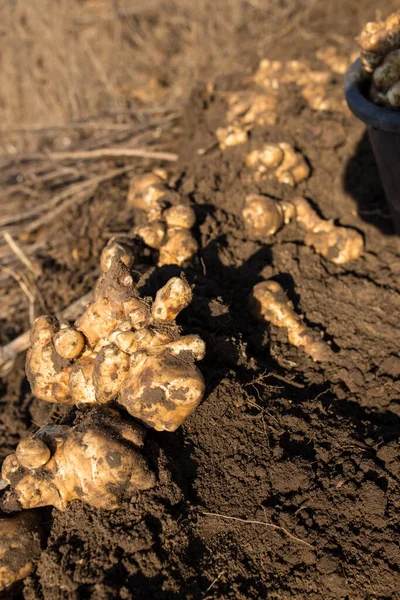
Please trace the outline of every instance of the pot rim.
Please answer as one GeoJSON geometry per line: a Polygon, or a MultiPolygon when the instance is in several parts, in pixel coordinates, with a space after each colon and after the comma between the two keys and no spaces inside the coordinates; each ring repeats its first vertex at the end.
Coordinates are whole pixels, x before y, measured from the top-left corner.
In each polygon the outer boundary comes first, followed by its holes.
{"type": "Polygon", "coordinates": [[[347,103],[353,114],[370,127],[371,127],[400,135],[400,112],[388,110],[369,101],[362,92],[362,88],[366,87],[368,79],[366,74],[362,68],[361,58],[358,58],[349,68],[345,75],[344,82],[344,90],[347,103]]]}

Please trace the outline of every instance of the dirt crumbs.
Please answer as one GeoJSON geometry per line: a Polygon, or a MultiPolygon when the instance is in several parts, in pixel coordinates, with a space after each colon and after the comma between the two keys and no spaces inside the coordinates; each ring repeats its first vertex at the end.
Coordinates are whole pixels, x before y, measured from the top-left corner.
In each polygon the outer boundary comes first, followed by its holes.
{"type": "MultiPolygon", "coordinates": [[[[363,129],[341,104],[341,74],[336,74],[326,85],[335,108],[317,109],[310,106],[304,87],[289,81],[277,86],[274,123],[245,128],[239,144],[217,144],[216,129],[228,127],[226,95],[253,89],[248,77],[234,75],[222,77],[193,95],[184,114],[179,145],[180,162],[174,170],[175,190],[197,213],[193,233],[199,245],[198,255],[184,273],[194,288],[193,304],[177,318],[184,333],[198,334],[207,344],[206,356],[199,364],[207,385],[205,399],[182,427],[174,433],[147,431],[146,454],[159,482],[153,489],[138,492],[114,512],[92,508],[76,500],[63,511],[43,508],[42,519],[48,535],[34,573],[2,597],[27,600],[192,599],[297,599],[389,600],[398,596],[400,553],[398,542],[399,483],[400,359],[398,355],[400,258],[372,154],[363,129]],[[248,239],[242,216],[246,195],[261,194],[289,202],[294,195],[305,196],[323,219],[332,219],[361,233],[366,246],[362,257],[344,264],[336,264],[316,253],[293,221],[264,240],[248,239]],[[271,278],[283,287],[296,312],[330,349],[329,359],[317,363],[300,348],[289,343],[286,329],[257,321],[248,311],[248,296],[255,285],[271,278]],[[267,144],[289,144],[306,160],[310,173],[293,188],[277,178],[251,177],[245,156],[267,144]]],[[[24,375],[24,364],[21,356],[2,388],[0,423],[1,458],[13,451],[21,437],[52,420],[60,422],[69,412],[65,406],[46,405],[33,397],[24,375]]],[[[131,212],[126,206],[127,180],[99,189],[89,205],[81,207],[86,239],[91,240],[83,266],[96,266],[103,243],[102,230],[125,233],[134,225],[131,212]],[[93,218],[95,206],[101,212],[100,222],[93,218]]],[[[74,290],[85,294],[93,282],[83,269],[71,273],[48,260],[46,278],[55,282],[46,292],[46,302],[59,311],[65,291],[67,302],[74,290]]],[[[326,68],[316,56],[320,38],[305,41],[300,30],[292,36],[291,55],[271,56],[272,60],[296,58],[296,46],[314,72],[326,68]]],[[[170,266],[148,267],[142,295],[152,295],[182,269],[170,266]]],[[[371,4],[364,1],[365,15],[348,10],[349,41],[357,32],[371,4]]],[[[73,227],[67,237],[65,257],[75,246],[84,253],[85,243],[73,240],[73,227]]],[[[349,56],[354,46],[344,41],[339,55],[349,56]]],[[[257,59],[249,76],[258,70],[257,59]]]]}

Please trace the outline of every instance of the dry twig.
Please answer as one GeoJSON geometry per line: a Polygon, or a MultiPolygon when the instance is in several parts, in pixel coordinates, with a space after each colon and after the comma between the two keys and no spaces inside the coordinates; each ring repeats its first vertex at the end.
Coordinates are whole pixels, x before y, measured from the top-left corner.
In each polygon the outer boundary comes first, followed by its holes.
{"type": "Polygon", "coordinates": [[[124,148],[104,148],[90,151],[52,152],[48,153],[35,153],[26,155],[22,158],[25,160],[41,160],[47,158],[55,161],[58,160],[95,160],[107,158],[130,158],[137,157],[174,162],[178,160],[178,155],[174,153],[155,151],[150,151],[142,149],[124,148]]]}

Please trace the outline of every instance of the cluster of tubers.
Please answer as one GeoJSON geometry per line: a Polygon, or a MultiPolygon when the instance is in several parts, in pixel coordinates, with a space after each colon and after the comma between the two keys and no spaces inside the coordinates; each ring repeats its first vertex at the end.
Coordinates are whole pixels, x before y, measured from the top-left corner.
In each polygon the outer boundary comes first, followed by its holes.
{"type": "Polygon", "coordinates": [[[361,58],[364,70],[369,74],[371,81],[369,92],[370,99],[377,104],[392,109],[400,109],[400,11],[392,14],[384,21],[368,22],[357,39],[361,49],[361,58]]]}
{"type": "Polygon", "coordinates": [[[247,232],[251,238],[262,240],[274,234],[286,224],[294,219],[305,233],[304,241],[306,245],[313,247],[316,252],[328,260],[336,264],[343,264],[357,259],[362,255],[364,248],[363,236],[356,229],[335,225],[334,220],[326,220],[321,218],[306,199],[302,197],[296,197],[290,201],[279,201],[268,196],[258,195],[250,195],[246,197],[242,215],[247,232]]]}
{"type": "Polygon", "coordinates": [[[69,502],[78,499],[94,507],[111,510],[118,507],[122,498],[154,486],[156,479],[143,452],[145,426],[160,430],[175,431],[203,399],[205,387],[203,376],[194,363],[205,356],[205,344],[198,335],[182,335],[176,321],[178,314],[192,301],[192,290],[184,277],[172,277],[157,293],[153,302],[141,297],[131,269],[134,263],[134,246],[127,237],[112,238],[101,254],[101,274],[95,288],[93,299],[73,325],[60,324],[55,317],[43,316],[36,319],[31,334],[31,344],[27,354],[26,369],[33,393],[41,400],[74,405],[88,405],[94,407],[82,415],[74,425],[47,425],[19,443],[14,453],[4,459],[1,474],[3,487],[9,485],[8,500],[12,506],[29,511],[0,521],[0,590],[32,572],[32,562],[41,549],[36,515],[28,510],[51,505],[63,511],[69,502]],[[12,549],[16,558],[10,559],[12,549]]]}
{"type": "MultiPolygon", "coordinates": [[[[25,511],[0,520],[0,590],[29,575],[40,553],[43,531],[40,516],[34,509],[50,505],[64,511],[70,501],[80,500],[97,509],[116,510],[123,498],[155,486],[156,478],[144,450],[146,427],[161,431],[175,431],[199,405],[205,393],[205,381],[195,363],[205,356],[205,343],[197,334],[182,335],[175,319],[192,301],[192,289],[184,277],[172,277],[157,293],[154,301],[142,297],[132,271],[135,261],[135,244],[127,235],[111,238],[101,255],[101,274],[95,288],[93,300],[73,324],[60,323],[54,316],[40,316],[34,323],[25,367],[32,391],[38,399],[48,402],[90,406],[92,410],[79,413],[74,425],[48,424],[19,443],[15,451],[3,461],[1,473],[3,487],[11,486],[8,495],[12,506],[25,511]]],[[[221,150],[248,142],[248,133],[254,125],[264,126],[276,123],[279,88],[281,84],[296,84],[313,110],[343,110],[343,103],[328,93],[333,73],[344,74],[350,62],[338,54],[334,46],[319,50],[317,56],[331,71],[313,71],[307,62],[262,60],[252,80],[266,91],[248,91],[226,94],[228,125],[215,131],[221,150]]],[[[159,171],[134,177],[130,183],[127,204],[141,214],[135,232],[148,247],[158,251],[158,265],[188,265],[199,248],[191,230],[196,222],[194,210],[174,195],[166,183],[166,173],[159,171]]],[[[293,219],[305,233],[304,242],[322,256],[336,264],[343,264],[360,257],[364,246],[363,237],[358,231],[321,218],[304,197],[279,201],[268,196],[252,194],[246,197],[242,215],[249,237],[261,240],[273,235],[293,219]]],[[[364,68],[372,76],[371,99],[391,108],[400,108],[400,13],[395,13],[382,22],[368,23],[359,37],[364,68]]],[[[270,280],[254,285],[249,302],[250,313],[258,320],[286,330],[289,342],[318,362],[329,361],[332,351],[321,335],[308,327],[278,282],[270,280]]],[[[273,179],[292,188],[309,177],[310,168],[302,154],[287,143],[270,143],[247,154],[246,163],[255,182],[273,179]]]]}
{"type": "Polygon", "coordinates": [[[335,73],[345,73],[351,61],[338,55],[334,47],[331,46],[318,50],[316,57],[327,65],[330,70],[313,70],[307,61],[292,60],[284,62],[277,60],[262,59],[253,78],[254,82],[261,86],[269,92],[273,91],[277,92],[282,85],[293,84],[299,87],[303,97],[312,109],[318,111],[342,111],[346,109],[345,102],[334,94],[332,88],[335,73]]]}
{"type": "Polygon", "coordinates": [[[246,165],[252,171],[254,180],[258,182],[263,180],[276,179],[281,183],[294,187],[303,180],[307,179],[310,173],[310,168],[302,154],[287,143],[270,143],[265,145],[260,149],[254,150],[247,155],[246,160],[246,165]]]}
{"type": "Polygon", "coordinates": [[[131,415],[157,430],[175,431],[200,401],[204,391],[204,381],[194,362],[203,358],[206,344],[196,335],[181,336],[174,319],[192,300],[192,290],[184,278],[173,277],[159,290],[152,304],[141,297],[129,267],[117,254],[124,249],[119,240],[112,240],[103,252],[101,262],[105,268],[96,285],[93,300],[72,326],[60,325],[54,317],[43,316],[36,319],[31,335],[31,345],[27,355],[26,371],[33,392],[40,400],[72,404],[106,405],[112,402],[124,407],[131,415]]]}
{"type": "Polygon", "coordinates": [[[131,180],[128,195],[128,205],[133,208],[142,212],[145,220],[144,224],[138,227],[135,232],[144,242],[149,247],[159,252],[157,266],[174,264],[180,266],[186,266],[198,250],[198,245],[191,231],[196,222],[195,213],[191,207],[179,201],[171,205],[168,199],[169,190],[165,182],[165,174],[153,173],[147,173],[135,177],[131,180]]]}
{"type": "Polygon", "coordinates": [[[277,327],[286,329],[289,342],[296,347],[300,348],[316,362],[320,362],[329,360],[331,353],[331,348],[326,342],[322,340],[321,335],[310,329],[304,322],[303,318],[295,312],[293,304],[288,298],[285,292],[279,283],[272,280],[268,280],[255,285],[250,295],[249,306],[251,314],[260,321],[268,322],[277,327]]]}
{"type": "Polygon", "coordinates": [[[216,134],[221,151],[229,147],[245,143],[248,141],[248,133],[254,125],[262,126],[275,124],[277,115],[276,112],[278,100],[275,94],[262,94],[250,91],[242,91],[244,92],[229,93],[225,96],[225,100],[228,106],[227,116],[228,126],[218,128],[216,134]]]}

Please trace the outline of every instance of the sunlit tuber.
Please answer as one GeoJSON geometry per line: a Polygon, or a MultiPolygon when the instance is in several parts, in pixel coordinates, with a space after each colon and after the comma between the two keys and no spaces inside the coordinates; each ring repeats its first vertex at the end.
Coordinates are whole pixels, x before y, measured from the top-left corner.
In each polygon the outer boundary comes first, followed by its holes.
{"type": "Polygon", "coordinates": [[[118,507],[122,498],[131,495],[134,491],[147,489],[155,485],[155,479],[141,450],[144,439],[144,430],[138,424],[123,422],[115,411],[91,413],[74,427],[63,425],[48,425],[39,429],[31,439],[20,442],[15,454],[9,456],[3,461],[2,472],[2,479],[11,486],[13,495],[22,508],[33,508],[50,505],[63,511],[71,500],[80,500],[97,508],[114,509],[118,507]],[[29,463],[33,462],[33,442],[40,442],[48,448],[48,458],[45,463],[38,459],[43,457],[42,447],[37,444],[37,467],[26,467],[25,449],[30,445],[29,463]]]}
{"type": "Polygon", "coordinates": [[[246,164],[254,173],[254,179],[258,181],[275,178],[281,183],[289,185],[293,187],[308,177],[310,173],[310,169],[305,159],[302,154],[294,149],[290,144],[284,143],[274,144],[266,144],[259,150],[254,150],[246,157],[246,164]]]}
{"type": "Polygon", "coordinates": [[[14,516],[8,516],[4,518],[0,518],[0,591],[23,579],[32,573],[34,569],[34,563],[39,558],[41,550],[41,540],[43,536],[43,530],[40,517],[35,511],[25,511],[14,516]]]}
{"type": "MultiPolygon", "coordinates": [[[[185,278],[173,277],[158,291],[152,304],[140,297],[133,275],[118,256],[113,256],[107,271],[99,277],[93,300],[72,327],[60,329],[56,318],[40,317],[35,323],[27,358],[27,375],[36,396],[42,400],[75,404],[106,404],[113,402],[123,405],[131,414],[157,429],[175,430],[202,399],[204,392],[204,380],[194,362],[203,358],[205,349],[203,341],[197,336],[181,336],[175,320],[180,312],[189,305],[192,299],[192,290],[185,278]],[[77,353],[75,339],[84,340],[77,353]],[[142,409],[145,396],[148,400],[146,411],[142,409]],[[61,340],[62,357],[57,351],[61,340]],[[146,420],[149,413],[158,417],[146,420]],[[132,390],[136,390],[139,395],[136,399],[132,390]],[[134,386],[132,377],[139,379],[134,386]]],[[[167,218],[175,224],[191,224],[194,218],[188,210],[173,210],[167,218]]]]}
{"type": "Polygon", "coordinates": [[[306,232],[304,240],[305,244],[314,248],[317,253],[336,264],[343,264],[357,259],[362,255],[364,248],[363,235],[353,228],[336,225],[333,220],[326,220],[320,217],[305,198],[297,197],[289,201],[280,201],[268,196],[251,195],[246,198],[242,214],[248,235],[253,239],[261,240],[276,233],[280,228],[294,219],[301,229],[306,232]]]}
{"type": "Polygon", "coordinates": [[[338,226],[331,220],[322,219],[316,212],[305,198],[298,197],[292,200],[295,211],[296,221],[305,232],[306,230],[305,243],[314,248],[316,252],[332,262],[338,264],[343,264],[357,259],[362,255],[364,248],[364,243],[363,236],[356,230],[349,227],[338,226]]]}
{"type": "Polygon", "coordinates": [[[230,93],[225,96],[226,103],[228,104],[228,109],[226,117],[228,122],[232,125],[236,125],[241,130],[246,130],[249,126],[256,125],[262,126],[275,124],[277,115],[278,98],[274,92],[260,94],[249,91],[244,92],[230,93]]]}
{"type": "Polygon", "coordinates": [[[158,266],[173,264],[180,266],[188,264],[198,249],[198,245],[191,231],[196,222],[195,213],[191,207],[182,203],[170,205],[165,195],[169,189],[161,183],[160,177],[151,173],[132,179],[128,201],[129,205],[141,210],[145,217],[145,222],[136,228],[136,233],[144,242],[149,247],[159,251],[158,266]],[[156,187],[154,183],[156,177],[159,181],[156,187]]]}
{"type": "Polygon", "coordinates": [[[253,239],[262,239],[274,234],[285,224],[289,223],[294,214],[294,210],[293,206],[290,202],[278,201],[268,196],[256,195],[248,195],[245,200],[245,205],[242,211],[242,215],[248,235],[253,239]]]}
{"type": "Polygon", "coordinates": [[[346,110],[346,105],[341,95],[336,93],[332,85],[334,78],[332,71],[336,73],[345,70],[346,62],[344,58],[336,55],[332,46],[319,51],[316,56],[330,67],[331,71],[316,71],[312,69],[310,64],[306,61],[292,60],[284,62],[275,60],[263,59],[260,63],[256,73],[253,77],[253,81],[269,91],[277,91],[282,85],[293,84],[297,85],[307,103],[313,110],[324,111],[341,111],[346,110]]]}
{"type": "Polygon", "coordinates": [[[246,143],[248,140],[248,129],[240,125],[229,125],[226,127],[221,127],[216,130],[216,136],[218,140],[221,151],[230,147],[246,143]]]}
{"type": "Polygon", "coordinates": [[[400,109],[400,11],[390,15],[385,21],[368,22],[357,39],[361,49],[361,57],[364,70],[369,74],[371,81],[369,96],[373,102],[391,109],[400,109]]]}
{"type": "Polygon", "coordinates": [[[261,321],[268,322],[277,327],[286,329],[289,341],[293,345],[301,349],[315,361],[325,361],[329,359],[331,352],[329,345],[321,339],[320,335],[308,327],[304,322],[301,316],[296,313],[293,305],[280,285],[277,281],[268,280],[255,285],[251,293],[249,305],[250,310],[254,317],[261,321]]]}

